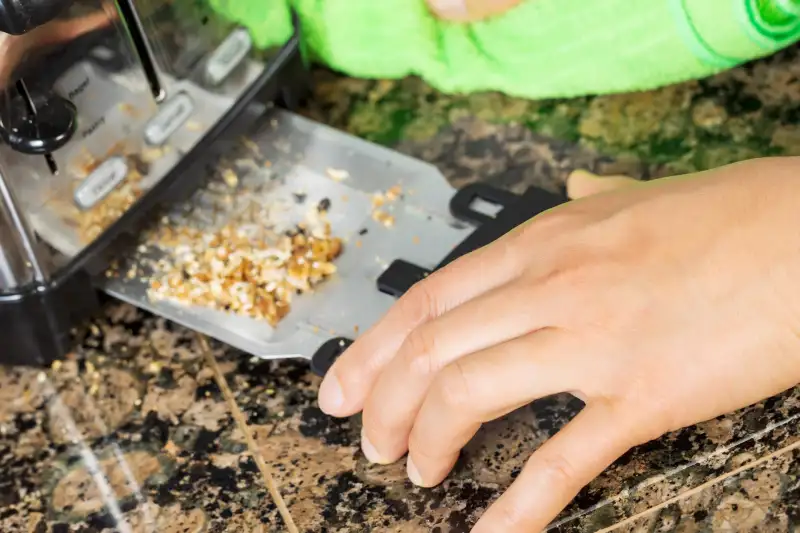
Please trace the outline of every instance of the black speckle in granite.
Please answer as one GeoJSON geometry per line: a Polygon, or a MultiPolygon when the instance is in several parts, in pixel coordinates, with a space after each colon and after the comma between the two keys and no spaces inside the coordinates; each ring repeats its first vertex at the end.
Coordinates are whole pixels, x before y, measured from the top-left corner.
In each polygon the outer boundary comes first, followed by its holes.
{"type": "Polygon", "coordinates": [[[87,517],[86,521],[90,531],[102,531],[106,529],[113,529],[118,523],[116,519],[109,512],[93,513],[87,517]]]}
{"type": "Polygon", "coordinates": [[[208,469],[209,483],[214,486],[220,487],[225,491],[230,491],[235,492],[237,489],[237,471],[232,468],[220,468],[209,464],[208,469]]]}
{"type": "Polygon", "coordinates": [[[161,448],[165,445],[169,438],[170,424],[166,421],[160,419],[155,411],[150,411],[147,415],[139,432],[142,436],[142,441],[149,443],[157,443],[161,448]]]}
{"type": "Polygon", "coordinates": [[[254,474],[259,472],[258,466],[249,454],[244,461],[239,461],[239,466],[242,472],[251,473],[249,474],[254,474]]]}
{"type": "Polygon", "coordinates": [[[746,413],[742,419],[744,426],[748,432],[758,432],[764,429],[769,422],[769,418],[765,414],[763,408],[753,408],[746,413]]]}
{"type": "Polygon", "coordinates": [[[489,503],[496,494],[496,490],[486,487],[480,486],[472,482],[465,482],[457,487],[453,486],[454,492],[448,497],[455,497],[456,501],[465,502],[463,509],[451,512],[447,518],[447,522],[450,527],[452,532],[468,532],[474,524],[477,513],[481,512],[487,508],[489,503]]]}
{"type": "Polygon", "coordinates": [[[303,410],[301,416],[299,429],[302,435],[306,437],[313,437],[321,439],[325,443],[331,445],[348,446],[352,445],[354,440],[348,420],[338,420],[326,415],[317,407],[312,406],[303,410]]]}
{"type": "Polygon", "coordinates": [[[249,424],[261,425],[269,421],[269,411],[266,406],[255,404],[253,405],[248,405],[244,410],[249,424]]]}
{"type": "Polygon", "coordinates": [[[603,491],[594,490],[588,487],[581,490],[571,505],[583,509],[591,508],[602,501],[607,496],[601,492],[603,491]]]}
{"type": "MultiPolygon", "coordinates": [[[[309,374],[309,368],[307,363],[303,363],[299,364],[290,362],[286,369],[286,378],[291,382],[307,382],[308,372],[309,374]]],[[[301,400],[301,402],[305,403],[305,400],[301,400]]]]}
{"type": "Polygon", "coordinates": [[[18,432],[23,433],[36,427],[38,422],[34,416],[22,414],[15,417],[14,423],[18,432]]]}
{"type": "Polygon", "coordinates": [[[781,402],[782,398],[775,396],[777,397],[772,397],[768,399],[763,403],[765,412],[766,411],[771,411],[781,402]]]}
{"type": "Polygon", "coordinates": [[[160,506],[168,506],[172,504],[177,500],[175,492],[180,487],[180,478],[183,474],[175,472],[177,473],[174,475],[158,488],[153,499],[154,503],[160,506]]]}
{"type": "Polygon", "coordinates": [[[218,399],[222,397],[221,391],[215,381],[211,381],[207,383],[196,388],[195,399],[200,400],[208,398],[218,399]]]}
{"type": "Polygon", "coordinates": [[[156,384],[160,387],[167,389],[174,389],[177,385],[176,381],[175,381],[172,369],[168,367],[162,367],[156,379],[156,384]]]}
{"type": "Polygon", "coordinates": [[[703,521],[707,518],[708,514],[709,513],[705,510],[698,510],[700,511],[696,511],[693,515],[693,519],[697,522],[701,522],[703,521]]]}
{"type": "Polygon", "coordinates": [[[402,501],[394,499],[388,499],[384,502],[387,507],[387,514],[400,520],[410,520],[412,517],[408,504],[402,501]]]}
{"type": "Polygon", "coordinates": [[[366,486],[353,472],[344,472],[335,477],[335,481],[329,485],[325,501],[325,506],[322,511],[322,516],[329,525],[336,526],[352,521],[356,517],[363,517],[375,506],[375,502],[384,501],[387,490],[383,487],[366,486]]]}
{"type": "Polygon", "coordinates": [[[69,533],[69,525],[64,523],[55,523],[51,525],[51,533],[69,533]]]}

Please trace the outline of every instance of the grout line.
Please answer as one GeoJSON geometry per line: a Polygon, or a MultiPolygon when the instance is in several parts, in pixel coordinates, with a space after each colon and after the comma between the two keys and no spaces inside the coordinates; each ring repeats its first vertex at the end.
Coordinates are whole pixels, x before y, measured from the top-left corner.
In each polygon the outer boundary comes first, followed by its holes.
{"type": "Polygon", "coordinates": [[[266,486],[274,502],[290,533],[299,533],[287,506],[282,497],[273,476],[270,471],[260,452],[245,418],[234,397],[222,372],[210,348],[206,337],[197,332],[197,338],[206,361],[213,371],[216,380],[231,410],[234,419],[240,430],[244,434],[250,454],[257,465],[261,473],[266,486]]]}
{"type": "Polygon", "coordinates": [[[645,516],[661,510],[675,503],[700,492],[725,480],[746,471],[761,465],[777,457],[794,450],[800,448],[800,438],[798,440],[751,463],[746,464],[720,476],[712,479],[706,482],[646,510],[638,513],[618,523],[606,528],[600,530],[596,533],[607,533],[616,530],[637,520],[645,516]]]}

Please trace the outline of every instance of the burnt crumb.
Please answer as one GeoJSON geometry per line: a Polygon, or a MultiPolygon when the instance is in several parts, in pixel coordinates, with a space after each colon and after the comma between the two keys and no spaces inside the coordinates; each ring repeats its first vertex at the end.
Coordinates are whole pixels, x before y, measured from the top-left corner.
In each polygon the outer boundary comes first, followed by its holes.
{"type": "Polygon", "coordinates": [[[367,228],[363,228],[357,233],[361,236],[366,235],[368,233],[368,229],[367,228]]]}
{"type": "Polygon", "coordinates": [[[349,422],[335,419],[325,414],[318,407],[309,407],[304,409],[301,415],[301,421],[299,429],[303,436],[318,438],[326,444],[331,445],[347,446],[353,444],[349,422]]]}
{"type": "Polygon", "coordinates": [[[305,193],[293,193],[293,196],[297,204],[304,204],[307,198],[307,194],[305,193]]]}
{"type": "Polygon", "coordinates": [[[331,200],[328,198],[323,198],[318,204],[317,206],[317,210],[321,213],[323,213],[328,212],[331,206],[331,200]]]}

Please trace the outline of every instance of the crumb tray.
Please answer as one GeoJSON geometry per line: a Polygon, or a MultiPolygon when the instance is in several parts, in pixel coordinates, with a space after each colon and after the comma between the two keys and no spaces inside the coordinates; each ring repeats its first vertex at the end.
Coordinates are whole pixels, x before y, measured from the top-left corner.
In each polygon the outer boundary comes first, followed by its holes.
{"type": "Polygon", "coordinates": [[[536,214],[566,200],[535,188],[521,196],[476,183],[456,193],[434,166],[343,133],[282,110],[272,110],[261,128],[242,142],[241,150],[220,164],[207,186],[197,192],[187,205],[178,205],[167,217],[188,215],[199,224],[209,224],[246,208],[247,202],[273,206],[276,232],[293,227],[322,204],[333,235],[343,239],[343,251],[335,263],[338,271],[316,288],[293,299],[290,312],[273,328],[268,322],[223,311],[150,298],[148,268],[167,253],[143,239],[139,253],[120,266],[117,274],[103,281],[102,289],[112,296],[264,359],[306,358],[320,375],[357,335],[372,326],[413,283],[452,260],[491,241],[536,214]],[[394,199],[379,206],[379,217],[373,199],[389,190],[398,191],[394,199]]]}

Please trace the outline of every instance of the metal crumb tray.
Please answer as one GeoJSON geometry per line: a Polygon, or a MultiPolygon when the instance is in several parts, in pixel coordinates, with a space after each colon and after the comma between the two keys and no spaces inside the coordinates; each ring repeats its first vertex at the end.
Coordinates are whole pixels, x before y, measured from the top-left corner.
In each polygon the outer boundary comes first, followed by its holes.
{"type": "MultiPolygon", "coordinates": [[[[291,226],[302,220],[309,208],[326,199],[331,202],[327,214],[333,234],[344,241],[343,253],[336,261],[337,273],[313,290],[294,299],[290,313],[273,328],[267,322],[207,308],[185,306],[165,301],[151,301],[147,294],[148,276],[125,276],[131,267],[146,270],[148,263],[164,252],[143,256],[123,265],[118,275],[103,282],[102,289],[112,296],[226,343],[260,358],[310,358],[332,339],[353,338],[373,325],[396,299],[378,290],[377,280],[393,260],[402,259],[431,270],[475,229],[451,216],[448,206],[455,191],[435,167],[281,110],[275,110],[268,116],[266,124],[245,143],[247,155],[233,161],[240,186],[267,191],[260,198],[281,208],[282,221],[291,226]],[[403,193],[397,200],[381,207],[392,219],[391,227],[374,217],[373,196],[399,186],[403,193]]],[[[192,202],[194,216],[202,220],[205,202],[203,196],[209,189],[199,190],[192,202]]],[[[207,215],[220,217],[219,206],[209,205],[207,215]]],[[[234,198],[231,209],[240,208],[234,198]]]]}

